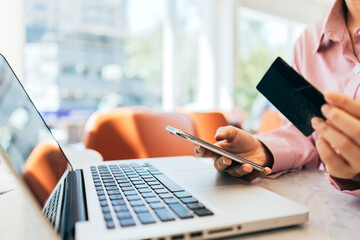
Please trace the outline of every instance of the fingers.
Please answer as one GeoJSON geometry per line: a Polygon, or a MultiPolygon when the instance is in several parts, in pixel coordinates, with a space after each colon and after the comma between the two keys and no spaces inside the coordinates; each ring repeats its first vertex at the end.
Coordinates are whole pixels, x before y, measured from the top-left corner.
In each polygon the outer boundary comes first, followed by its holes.
{"type": "MultiPolygon", "coordinates": [[[[360,171],[360,163],[358,160],[358,156],[360,156],[360,147],[344,134],[323,120],[319,118],[313,118],[311,122],[314,129],[321,134],[321,136],[328,144],[332,148],[335,153],[340,154],[351,167],[359,171],[360,171]]],[[[320,151],[318,149],[319,153],[320,155],[320,151]]]]}
{"type": "Polygon", "coordinates": [[[200,146],[195,146],[194,151],[195,156],[201,158],[213,158],[214,160],[220,156],[220,155],[204,148],[200,146]]]}
{"type": "Polygon", "coordinates": [[[321,159],[325,165],[326,171],[332,176],[340,178],[352,178],[354,175],[353,171],[343,158],[335,152],[333,148],[321,137],[319,137],[319,138],[316,142],[316,147],[319,153],[319,155],[321,159]]]}
{"type": "Polygon", "coordinates": [[[220,127],[217,131],[215,135],[215,140],[217,141],[228,140],[226,141],[230,142],[235,139],[236,135],[236,133],[238,130],[237,128],[230,126],[226,126],[228,127],[220,127]]]}
{"type": "Polygon", "coordinates": [[[243,178],[249,181],[251,181],[255,180],[255,179],[260,177],[264,177],[268,175],[272,172],[270,168],[269,167],[265,167],[267,168],[264,168],[264,172],[256,171],[254,171],[251,173],[243,176],[243,178]]]}
{"type": "Polygon", "coordinates": [[[324,94],[325,100],[329,103],[344,110],[349,113],[355,117],[360,118],[360,102],[358,102],[353,99],[336,92],[332,91],[326,91],[324,94]]]}
{"type": "Polygon", "coordinates": [[[232,161],[229,159],[225,157],[221,157],[223,156],[220,157],[214,160],[214,167],[215,167],[217,171],[222,172],[228,167],[232,164],[232,161]]]}
{"type": "Polygon", "coordinates": [[[225,173],[226,172],[231,175],[235,177],[241,177],[252,172],[253,170],[252,166],[248,164],[244,164],[240,165],[237,164],[237,165],[233,167],[229,167],[228,169],[225,169],[225,173]]]}
{"type": "Polygon", "coordinates": [[[328,104],[324,104],[321,109],[323,114],[328,121],[334,126],[346,135],[348,136],[359,145],[360,145],[360,120],[355,117],[352,115],[339,108],[332,106],[328,104]]]}

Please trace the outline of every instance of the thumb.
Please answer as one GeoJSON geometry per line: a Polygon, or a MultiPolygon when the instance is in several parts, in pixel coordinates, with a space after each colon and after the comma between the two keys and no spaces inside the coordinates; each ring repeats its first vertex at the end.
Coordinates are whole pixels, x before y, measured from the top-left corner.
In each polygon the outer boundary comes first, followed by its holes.
{"type": "Polygon", "coordinates": [[[220,141],[225,140],[229,141],[233,140],[236,134],[236,130],[235,128],[231,126],[226,126],[228,127],[220,127],[217,131],[214,138],[215,138],[216,141],[220,141]]]}

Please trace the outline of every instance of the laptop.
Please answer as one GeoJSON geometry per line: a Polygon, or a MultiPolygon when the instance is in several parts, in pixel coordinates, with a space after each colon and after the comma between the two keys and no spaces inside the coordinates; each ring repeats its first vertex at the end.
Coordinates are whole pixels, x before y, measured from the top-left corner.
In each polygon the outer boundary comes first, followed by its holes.
{"type": "Polygon", "coordinates": [[[260,187],[216,171],[213,167],[211,159],[198,159],[192,156],[172,157],[101,162],[101,164],[86,164],[86,159],[80,159],[85,162],[82,168],[74,168],[72,164],[66,157],[18,79],[3,56],[0,55],[0,142],[1,156],[17,176],[21,187],[33,208],[39,211],[44,225],[63,239],[211,239],[301,224],[308,220],[308,208],[260,187]]]}

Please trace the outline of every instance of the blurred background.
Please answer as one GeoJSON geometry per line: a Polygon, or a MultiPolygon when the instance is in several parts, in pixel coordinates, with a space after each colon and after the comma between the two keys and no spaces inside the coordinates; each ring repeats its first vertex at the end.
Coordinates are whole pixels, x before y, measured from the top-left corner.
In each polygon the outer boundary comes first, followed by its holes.
{"type": "Polygon", "coordinates": [[[257,131],[259,114],[267,103],[258,96],[255,86],[275,58],[280,55],[291,65],[294,43],[306,26],[324,17],[334,0],[115,0],[0,0],[0,52],[6,57],[41,113],[54,132],[57,139],[63,143],[72,144],[81,142],[85,123],[93,112],[103,109],[111,109],[121,106],[144,106],[161,111],[174,111],[181,110],[202,112],[209,111],[223,111],[230,123],[240,125],[248,131],[257,131]]]}

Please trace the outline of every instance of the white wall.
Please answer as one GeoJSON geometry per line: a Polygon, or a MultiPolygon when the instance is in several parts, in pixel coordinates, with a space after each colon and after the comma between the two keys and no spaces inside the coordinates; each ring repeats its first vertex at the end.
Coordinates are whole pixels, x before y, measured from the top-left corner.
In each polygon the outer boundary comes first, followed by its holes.
{"type": "Polygon", "coordinates": [[[25,40],[25,29],[23,19],[22,0],[0,0],[0,53],[3,54],[10,64],[20,80],[23,80],[24,73],[23,60],[23,48],[25,40]]]}
{"type": "Polygon", "coordinates": [[[335,0],[237,0],[239,5],[241,5],[245,7],[252,8],[271,14],[277,15],[286,18],[307,24],[315,22],[321,19],[329,10],[334,1],[335,0]]]}

